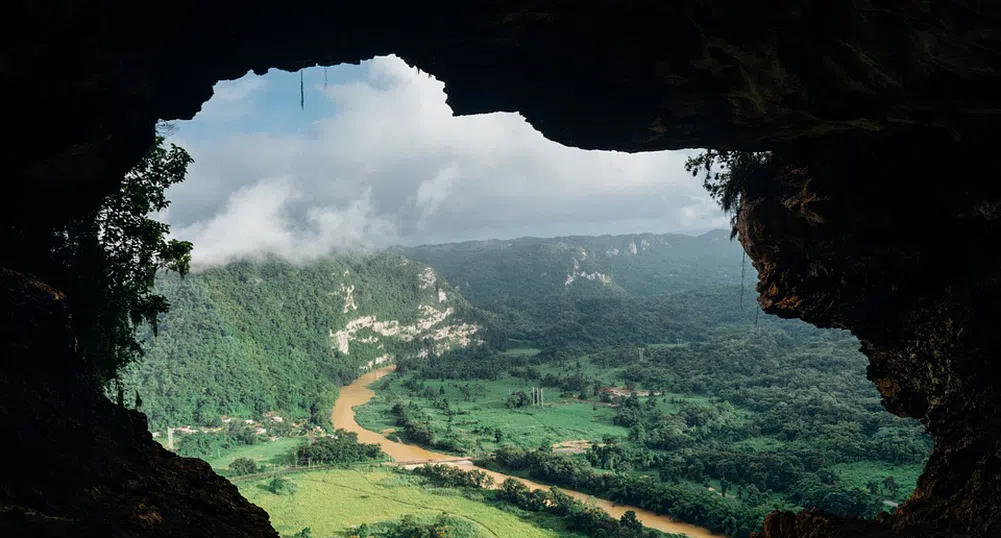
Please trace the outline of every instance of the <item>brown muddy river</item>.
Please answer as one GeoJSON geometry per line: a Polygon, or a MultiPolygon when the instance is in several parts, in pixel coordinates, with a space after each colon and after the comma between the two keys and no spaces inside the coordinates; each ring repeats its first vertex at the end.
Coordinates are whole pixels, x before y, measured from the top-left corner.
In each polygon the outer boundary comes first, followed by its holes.
{"type": "MultiPolygon", "coordinates": [[[[422,461],[429,462],[445,460],[457,460],[456,456],[430,451],[414,445],[391,441],[379,433],[362,428],[356,421],[354,408],[367,402],[375,395],[368,385],[393,371],[396,366],[386,366],[372,371],[360,377],[349,385],[342,388],[332,413],[332,421],[335,427],[358,433],[359,442],[379,444],[384,452],[397,461],[422,461]]],[[[714,534],[704,528],[675,521],[667,517],[636,507],[614,504],[609,501],[571,490],[559,488],[564,492],[582,501],[590,502],[600,507],[614,517],[619,518],[628,510],[634,511],[639,519],[645,526],[670,533],[682,533],[694,538],[724,538],[720,535],[714,534]]],[[[549,489],[549,487],[532,481],[476,467],[467,462],[457,463],[465,468],[476,468],[485,472],[494,478],[498,484],[508,478],[513,478],[527,485],[532,489],[549,489]]]]}

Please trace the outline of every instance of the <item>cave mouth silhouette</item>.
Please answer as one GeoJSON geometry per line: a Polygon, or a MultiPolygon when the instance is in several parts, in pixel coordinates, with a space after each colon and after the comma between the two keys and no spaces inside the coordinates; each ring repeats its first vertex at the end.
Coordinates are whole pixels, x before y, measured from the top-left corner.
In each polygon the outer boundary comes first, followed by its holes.
{"type": "MultiPolygon", "coordinates": [[[[299,97],[295,91],[303,87],[299,85],[300,75],[295,73],[282,74],[279,80],[282,85],[281,90],[282,97],[288,100],[282,104],[284,108],[296,113],[299,113],[300,103],[299,97]]],[[[317,86],[322,79],[322,75],[318,70],[314,70],[306,79],[305,87],[317,86]]],[[[305,94],[306,107],[317,107],[315,93],[311,91],[305,94]]],[[[734,265],[730,269],[732,274],[737,274],[741,273],[743,269],[742,265],[744,261],[738,260],[739,256],[733,258],[734,265]]],[[[234,88],[237,83],[241,85],[254,85],[256,80],[252,75],[241,78],[234,82],[234,88]]],[[[185,129],[185,123],[182,122],[177,124],[178,132],[183,136],[185,129]]],[[[196,249],[201,248],[201,243],[197,238],[189,237],[181,237],[184,239],[192,239],[195,243],[196,249]]],[[[216,115],[216,111],[207,111],[208,105],[204,105],[201,114],[216,115]]],[[[748,303],[745,307],[749,309],[757,308],[748,297],[748,303]]],[[[641,157],[635,154],[623,155],[628,159],[641,157]]],[[[734,306],[737,306],[738,302],[744,299],[734,297],[734,306]]],[[[749,280],[746,284],[748,288],[753,287],[753,282],[749,280]]],[[[699,180],[685,177],[697,185],[699,180]]],[[[771,180],[771,175],[763,179],[766,183],[771,180]]],[[[224,158],[237,158],[236,156],[228,155],[224,158]]],[[[345,132],[345,136],[352,136],[350,132],[345,132]]],[[[379,119],[374,121],[380,124],[383,120],[379,119]]],[[[387,105],[388,109],[396,109],[390,105],[387,105]]],[[[194,121],[198,120],[200,116],[196,115],[194,121]]],[[[197,181],[199,178],[192,178],[192,181],[197,181]]],[[[678,171],[682,171],[679,163],[678,171]]],[[[670,170],[664,170],[665,174],[670,170]]],[[[303,121],[313,121],[311,119],[303,121]]],[[[309,159],[308,155],[305,159],[309,159]]],[[[752,297],[754,292],[751,292],[752,297]]],[[[887,510],[892,510],[888,507],[887,510]]]]}
{"type": "MultiPolygon", "coordinates": [[[[855,536],[989,537],[1001,535],[1001,441],[997,440],[1001,394],[995,381],[1001,341],[993,323],[1001,310],[1001,252],[1001,184],[992,142],[999,129],[1001,4],[806,5],[781,1],[752,5],[734,0],[614,4],[491,3],[476,5],[449,0],[431,5],[383,3],[282,5],[264,11],[225,3],[206,6],[181,1],[151,18],[136,5],[108,10],[94,1],[78,0],[59,4],[18,2],[8,18],[21,32],[3,43],[5,100],[0,106],[14,139],[0,148],[8,168],[0,201],[0,229],[44,234],[69,214],[94,205],[137,162],[152,140],[156,120],[190,118],[210,96],[213,83],[247,72],[355,62],[392,51],[445,82],[450,106],[458,114],[517,110],[546,137],[571,147],[632,151],[704,147],[773,151],[781,164],[771,179],[742,194],[740,240],[759,274],[760,303],[766,312],[853,331],[871,362],[867,372],[891,413],[922,419],[936,443],[915,495],[896,512],[877,521],[846,520],[815,513],[774,513],[765,520],[763,535],[771,538],[855,536]]],[[[0,496],[7,534],[66,536],[204,535],[275,536],[264,513],[242,500],[234,488],[201,464],[167,455],[149,439],[142,416],[114,409],[82,375],[61,292],[18,271],[16,245],[8,242],[0,273],[0,356],[7,358],[0,386],[0,419],[15,440],[11,461],[33,461],[10,469],[0,496]],[[53,442],[69,432],[87,440],[72,447],[53,442]]]]}

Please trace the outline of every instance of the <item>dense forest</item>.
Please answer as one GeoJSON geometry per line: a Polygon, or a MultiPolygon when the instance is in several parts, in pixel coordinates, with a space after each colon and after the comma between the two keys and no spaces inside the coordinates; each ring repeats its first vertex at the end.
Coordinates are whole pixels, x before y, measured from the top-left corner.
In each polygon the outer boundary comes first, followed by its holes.
{"type": "Polygon", "coordinates": [[[533,354],[484,348],[464,350],[422,361],[402,360],[395,380],[385,381],[381,391],[401,433],[409,441],[483,458],[481,464],[663,513],[734,536],[745,536],[773,508],[816,507],[830,513],[871,517],[901,501],[914,486],[914,477],[932,447],[920,424],[890,415],[882,408],[877,392],[864,377],[865,361],[849,333],[813,329],[804,323],[759,316],[733,302],[740,290],[729,287],[659,298],[579,300],[574,331],[545,331],[532,343],[538,351],[533,354]],[[518,387],[544,386],[555,409],[533,412],[540,420],[566,402],[590,402],[612,412],[606,421],[620,428],[588,437],[589,449],[575,454],[555,454],[550,446],[570,434],[554,428],[546,440],[525,443],[510,433],[517,428],[514,418],[499,418],[489,408],[508,407],[514,417],[529,400],[518,387]],[[506,401],[488,399],[502,385],[512,394],[506,401]]]}
{"type": "Polygon", "coordinates": [[[718,230],[695,237],[675,234],[642,234],[611,236],[578,236],[547,239],[525,238],[507,241],[495,240],[400,248],[394,250],[408,257],[433,266],[474,304],[503,317],[504,329],[516,338],[552,325],[549,308],[555,307],[565,309],[567,304],[579,299],[646,297],[664,295],[741,283],[743,265],[749,284],[756,279],[750,264],[742,264],[742,251],[739,246],[729,241],[727,232],[718,230]]]}
{"type": "Polygon", "coordinates": [[[144,358],[132,366],[123,377],[124,385],[140,392],[152,429],[189,424],[217,426],[223,414],[252,419],[273,411],[325,425],[339,386],[356,378],[370,362],[420,354],[423,350],[464,345],[487,334],[470,335],[473,326],[483,326],[482,314],[472,308],[452,287],[426,266],[393,254],[369,256],[342,256],[300,266],[277,260],[236,263],[180,278],[175,275],[161,275],[156,288],[170,303],[170,312],[160,318],[158,335],[147,334],[144,358]],[[370,318],[370,326],[351,321],[370,318]],[[375,322],[385,322],[380,334],[375,322]]]}

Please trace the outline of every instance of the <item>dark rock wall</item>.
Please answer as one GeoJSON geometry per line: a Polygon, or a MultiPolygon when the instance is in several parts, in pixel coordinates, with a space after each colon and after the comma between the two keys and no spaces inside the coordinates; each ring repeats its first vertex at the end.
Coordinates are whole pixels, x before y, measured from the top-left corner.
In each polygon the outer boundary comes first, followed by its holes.
{"type": "Polygon", "coordinates": [[[0,381],[0,424],[4,430],[3,451],[5,466],[0,490],[0,537],[129,537],[162,536],[277,537],[265,512],[242,498],[234,485],[214,473],[204,461],[178,457],[152,440],[144,415],[111,404],[83,371],[61,293],[25,275],[0,269],[0,355],[4,369],[0,381]]]}
{"type": "MultiPolygon", "coordinates": [[[[218,81],[246,73],[357,61],[393,52],[444,81],[456,114],[518,110],[548,138],[577,147],[635,151],[704,146],[777,151],[779,167],[760,183],[748,186],[740,222],[741,240],[760,273],[763,308],[772,313],[854,331],[871,361],[869,373],[893,413],[922,418],[936,439],[935,452],[913,498],[895,515],[876,522],[843,521],[812,513],[771,515],[764,527],[768,537],[897,536],[998,536],[1001,507],[997,378],[1001,193],[997,160],[990,143],[1001,125],[1001,2],[747,0],[507,0],[415,2],[175,2],[159,5],[78,0],[15,0],[4,7],[5,32],[0,33],[0,114],[10,135],[0,147],[0,237],[29,238],[106,194],[149,147],[155,120],[192,118],[218,81]]],[[[0,488],[4,529],[67,534],[212,536],[273,534],[265,516],[201,463],[172,456],[150,441],[141,416],[114,407],[83,379],[57,291],[8,271],[2,279],[0,414],[17,462],[0,488]]],[[[25,267],[9,241],[0,266],[25,267]]]]}
{"type": "Polygon", "coordinates": [[[864,139],[892,136],[921,125],[933,125],[961,136],[995,124],[1001,109],[1001,2],[769,0],[687,0],[679,2],[656,0],[443,0],[432,2],[286,2],[249,6],[244,2],[175,2],[151,12],[146,4],[81,0],[14,0],[4,11],[13,31],[0,34],[0,85],[5,89],[0,114],[13,138],[0,147],[0,156],[7,167],[0,204],[0,222],[45,222],[112,187],[150,145],[154,120],[192,118],[220,79],[238,78],[247,72],[361,61],[379,54],[395,53],[445,82],[451,107],[459,114],[518,110],[548,138],[576,147],[637,151],[709,146],[770,149],[801,140],[843,135],[864,139]]]}
{"type": "MultiPolygon", "coordinates": [[[[784,317],[798,317],[820,326],[851,329],[860,339],[863,352],[871,359],[867,374],[880,390],[887,409],[898,415],[921,419],[935,439],[935,448],[916,492],[900,511],[869,529],[873,535],[937,537],[960,536],[1001,536],[1001,387],[998,383],[1001,332],[996,328],[1001,317],[1001,210],[1001,165],[993,158],[987,140],[960,144],[932,137],[918,137],[875,144],[833,143],[822,148],[793,149],[779,153],[773,176],[747,188],[739,222],[740,239],[759,272],[760,302],[765,311],[784,317]]],[[[766,537],[851,536],[842,525],[814,514],[773,515],[766,537]]],[[[842,523],[850,528],[866,527],[856,522],[842,523]]]]}

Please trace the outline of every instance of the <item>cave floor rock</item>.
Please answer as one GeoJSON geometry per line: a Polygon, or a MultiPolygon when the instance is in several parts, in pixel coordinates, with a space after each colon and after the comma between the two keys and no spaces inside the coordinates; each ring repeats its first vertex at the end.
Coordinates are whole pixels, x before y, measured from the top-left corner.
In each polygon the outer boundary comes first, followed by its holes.
{"type": "Polygon", "coordinates": [[[205,461],[175,456],[151,439],[144,414],[118,407],[101,394],[97,385],[85,376],[68,324],[63,294],[25,275],[0,269],[0,353],[6,370],[0,378],[0,422],[5,430],[3,484],[0,488],[0,536],[23,537],[153,537],[158,536],[277,537],[265,512],[244,499],[233,484],[214,473],[205,461]]]}

